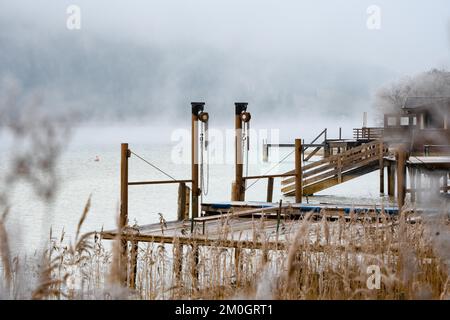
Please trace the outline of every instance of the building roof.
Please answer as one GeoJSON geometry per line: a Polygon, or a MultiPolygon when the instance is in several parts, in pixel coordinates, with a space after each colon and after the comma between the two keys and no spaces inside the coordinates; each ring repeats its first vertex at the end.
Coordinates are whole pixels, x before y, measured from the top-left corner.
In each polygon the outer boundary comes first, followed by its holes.
{"type": "Polygon", "coordinates": [[[413,109],[425,107],[441,107],[446,105],[450,106],[450,97],[407,97],[404,103],[402,108],[407,109],[413,109]]]}

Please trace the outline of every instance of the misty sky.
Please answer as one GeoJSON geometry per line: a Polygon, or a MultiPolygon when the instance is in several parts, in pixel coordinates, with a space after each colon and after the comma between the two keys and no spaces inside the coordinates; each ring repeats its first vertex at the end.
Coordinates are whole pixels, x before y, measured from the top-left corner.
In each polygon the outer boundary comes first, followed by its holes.
{"type": "Polygon", "coordinates": [[[151,114],[154,110],[163,109],[166,115],[180,116],[192,100],[204,100],[220,114],[235,101],[246,100],[264,116],[270,115],[275,109],[295,111],[299,114],[347,117],[371,108],[374,92],[387,82],[433,68],[450,68],[450,6],[447,0],[419,1],[374,1],[352,0],[326,1],[211,0],[119,1],[89,0],[56,1],[48,0],[0,0],[0,78],[16,79],[26,92],[36,90],[43,92],[49,104],[72,108],[95,117],[119,117],[151,114]],[[70,3],[81,7],[81,30],[69,31],[66,27],[66,8],[70,3]],[[381,7],[381,30],[369,30],[366,25],[368,16],[366,10],[371,4],[381,7]]]}

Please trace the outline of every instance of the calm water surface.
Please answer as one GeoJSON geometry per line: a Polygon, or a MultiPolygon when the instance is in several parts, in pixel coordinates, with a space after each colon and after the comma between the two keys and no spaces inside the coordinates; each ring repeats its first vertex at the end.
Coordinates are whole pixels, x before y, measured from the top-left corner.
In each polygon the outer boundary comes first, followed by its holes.
{"type": "MultiPolygon", "coordinates": [[[[123,138],[118,134],[117,138],[101,139],[102,135],[109,136],[108,129],[95,129],[83,128],[78,131],[61,158],[58,167],[60,183],[56,197],[51,203],[46,203],[39,199],[27,184],[21,183],[13,191],[12,208],[7,223],[14,252],[31,253],[45,243],[49,236],[50,226],[56,236],[64,229],[69,239],[74,235],[78,221],[88,198],[92,196],[91,207],[82,231],[98,230],[114,228],[118,213],[120,170],[120,141],[130,141],[130,148],[178,179],[190,179],[190,166],[186,163],[174,163],[173,159],[180,155],[181,151],[177,150],[177,142],[158,143],[145,141],[139,133],[139,139],[132,136],[123,138]]],[[[178,185],[169,185],[129,186],[129,215],[130,223],[148,224],[159,221],[158,213],[162,213],[167,220],[176,219],[177,197],[178,185]]],[[[309,199],[309,203],[326,203],[371,204],[389,201],[379,196],[379,173],[376,171],[369,174],[321,192],[309,199]]],[[[203,196],[203,202],[229,201],[234,171],[233,164],[211,164],[209,168],[209,177],[208,194],[203,196]]],[[[130,160],[129,177],[130,181],[159,179],[164,180],[168,178],[134,156],[130,160]]],[[[281,158],[292,150],[283,149],[277,159],[271,158],[268,163],[260,162],[251,164],[248,169],[248,174],[255,175],[266,173],[281,158]]],[[[246,200],[264,201],[266,190],[266,180],[261,180],[248,190],[246,196],[246,200]]],[[[293,154],[269,173],[280,173],[293,169],[293,154]]],[[[276,178],[274,188],[274,201],[281,199],[285,202],[294,199],[282,197],[280,190],[280,180],[276,178]]],[[[260,158],[261,152],[260,147],[250,150],[250,157],[260,158]]],[[[4,162],[1,170],[7,170],[4,162]]]]}

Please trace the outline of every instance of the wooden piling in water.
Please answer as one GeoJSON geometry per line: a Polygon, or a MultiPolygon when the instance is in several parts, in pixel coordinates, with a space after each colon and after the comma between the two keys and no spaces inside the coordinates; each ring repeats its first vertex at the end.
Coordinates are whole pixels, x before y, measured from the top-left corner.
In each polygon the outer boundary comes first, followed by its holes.
{"type": "Polygon", "coordinates": [[[380,149],[379,166],[380,170],[379,183],[380,190],[380,194],[384,194],[384,146],[382,142],[381,142],[379,147],[380,149]]]}
{"type": "Polygon", "coordinates": [[[175,275],[177,282],[181,281],[182,271],[183,248],[183,247],[184,246],[177,241],[174,241],[174,257],[173,272],[175,275]]]}
{"type": "Polygon", "coordinates": [[[181,183],[179,184],[178,193],[178,202],[177,217],[178,221],[186,220],[189,219],[189,201],[190,191],[188,187],[187,187],[185,183],[181,183]]]}
{"type": "Polygon", "coordinates": [[[388,181],[388,195],[392,197],[395,196],[395,164],[390,162],[387,168],[388,172],[387,171],[388,175],[387,179],[388,181]]]}
{"type": "Polygon", "coordinates": [[[400,210],[403,206],[405,202],[406,188],[406,167],[407,153],[404,146],[402,145],[398,148],[396,156],[397,166],[397,203],[400,210]]]}
{"type": "Polygon", "coordinates": [[[274,179],[273,177],[269,177],[268,179],[267,190],[267,196],[266,201],[268,202],[272,202],[273,198],[273,191],[274,179]]]}
{"type": "Polygon", "coordinates": [[[422,199],[423,194],[422,185],[422,173],[421,169],[417,168],[415,173],[416,183],[416,192],[415,201],[416,203],[420,203],[422,199]]]}
{"type": "Polygon", "coordinates": [[[136,288],[137,265],[138,261],[138,241],[131,241],[130,262],[129,282],[129,286],[134,289],[136,288]]]}
{"type": "Polygon", "coordinates": [[[295,202],[297,203],[301,203],[302,201],[303,192],[302,181],[302,140],[300,139],[296,139],[295,142],[295,202]]]}
{"type": "Polygon", "coordinates": [[[236,280],[236,284],[239,285],[240,281],[241,262],[240,255],[241,257],[241,250],[239,247],[235,247],[234,249],[235,271],[236,280]]]}
{"type": "Polygon", "coordinates": [[[414,168],[409,168],[408,171],[409,171],[410,181],[410,188],[411,202],[416,202],[417,187],[416,182],[417,182],[416,177],[416,169],[414,168]]]}

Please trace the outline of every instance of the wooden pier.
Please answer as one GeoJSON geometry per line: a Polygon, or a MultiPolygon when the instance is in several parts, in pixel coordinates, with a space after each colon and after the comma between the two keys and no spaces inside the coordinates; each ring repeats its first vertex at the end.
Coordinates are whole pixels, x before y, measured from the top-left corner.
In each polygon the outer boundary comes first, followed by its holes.
{"type": "MultiPolygon", "coordinates": [[[[231,201],[216,203],[200,203],[201,188],[199,159],[198,155],[207,145],[207,131],[208,113],[204,112],[204,102],[192,102],[192,162],[190,179],[176,179],[147,161],[131,149],[127,143],[121,144],[120,215],[118,229],[100,232],[103,239],[119,241],[121,250],[119,262],[123,284],[135,287],[138,242],[165,243],[181,248],[186,245],[193,246],[194,252],[201,246],[213,246],[234,249],[237,269],[239,264],[239,250],[244,249],[275,250],[286,249],[290,239],[296,234],[299,227],[298,220],[354,222],[370,221],[376,224],[389,218],[398,216],[400,209],[408,215],[407,221],[411,223],[420,222],[420,207],[413,210],[403,207],[406,193],[410,192],[414,197],[420,188],[421,182],[417,177],[426,172],[438,172],[444,177],[442,190],[446,193],[448,189],[448,173],[450,169],[450,157],[430,158],[410,157],[404,145],[396,146],[394,154],[381,139],[374,139],[379,132],[366,131],[356,132],[361,139],[355,145],[343,140],[333,141],[326,139],[326,130],[308,145],[302,144],[302,139],[296,139],[293,144],[295,155],[294,170],[285,173],[248,176],[243,176],[244,142],[242,130],[248,127],[251,116],[247,111],[247,103],[235,103],[235,178],[232,184],[231,201]],[[381,205],[307,204],[303,203],[303,197],[355,178],[376,170],[380,170],[380,193],[384,193],[384,170],[387,166],[388,194],[393,196],[397,188],[397,206],[387,207],[381,205]],[[128,222],[128,188],[138,186],[175,183],[179,185],[178,198],[177,220],[165,222],[162,218],[159,223],[131,227],[128,222]],[[128,181],[129,157],[138,157],[169,177],[169,180],[147,181],[128,181]],[[248,181],[267,179],[267,193],[264,202],[244,201],[248,181]],[[314,144],[322,134],[329,149],[326,157],[318,161],[305,164],[304,150],[312,146],[314,154],[318,147],[314,144]],[[273,185],[276,178],[282,179],[283,193],[287,196],[295,196],[293,203],[273,202],[273,185]],[[407,188],[407,168],[412,178],[411,187],[407,188]],[[333,148],[338,148],[337,154],[330,152],[333,148]]],[[[181,269],[181,261],[176,263],[181,269]]]]}

